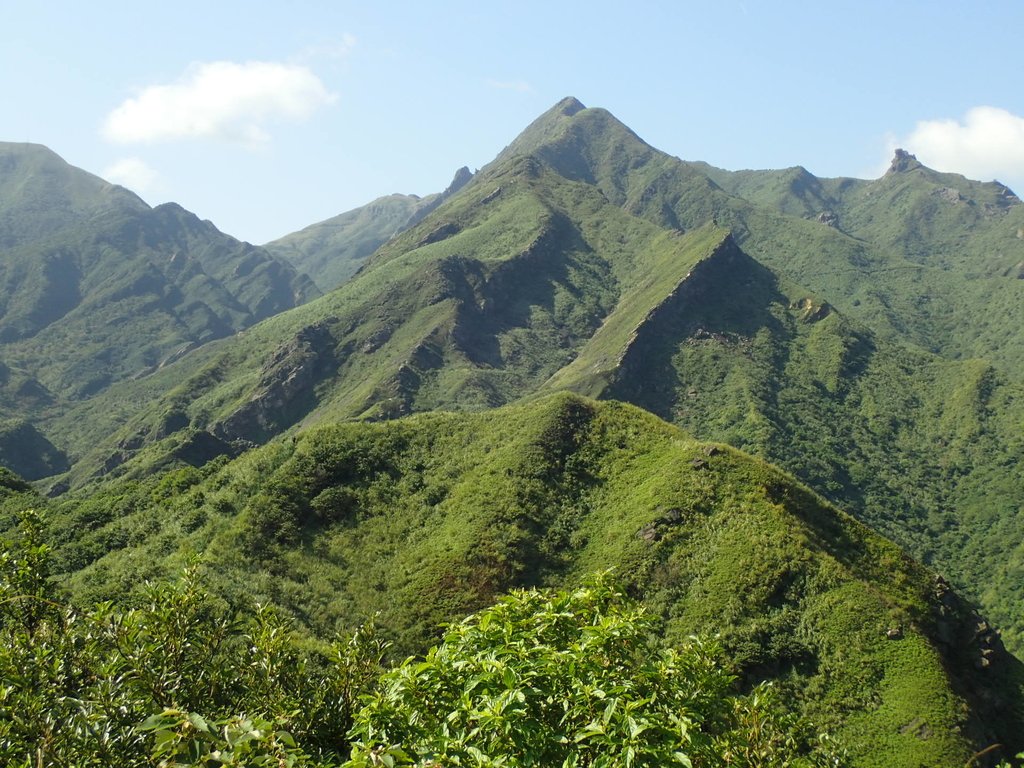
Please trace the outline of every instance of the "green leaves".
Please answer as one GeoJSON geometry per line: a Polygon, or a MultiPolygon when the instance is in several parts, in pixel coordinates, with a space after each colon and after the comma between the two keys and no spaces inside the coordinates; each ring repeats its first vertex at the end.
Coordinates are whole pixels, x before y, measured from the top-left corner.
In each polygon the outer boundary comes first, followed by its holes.
{"type": "Polygon", "coordinates": [[[73,766],[80,768],[115,766],[318,766],[326,760],[336,764],[347,752],[347,732],[358,698],[375,683],[386,646],[369,626],[332,644],[300,644],[289,623],[267,608],[257,606],[253,612],[233,611],[203,590],[193,569],[173,583],[147,585],[136,608],[118,609],[106,602],[84,612],[54,601],[46,579],[48,550],[39,541],[41,521],[31,512],[23,514],[23,539],[0,552],[0,764],[73,766]]]}
{"type": "Polygon", "coordinates": [[[443,641],[420,662],[410,659],[386,674],[355,719],[353,755],[346,768],[384,764],[382,755],[406,765],[528,766],[751,765],[825,765],[828,758],[802,736],[796,721],[777,716],[768,696],[759,693],[749,698],[735,695],[732,677],[720,666],[718,646],[694,640],[679,650],[658,649],[649,642],[658,629],[655,619],[616,590],[606,576],[568,593],[517,592],[449,629],[443,641]],[[767,756],[771,763],[728,761],[724,755],[739,754],[739,746],[767,756]],[[747,734],[743,718],[757,712],[757,729],[747,734]]]}
{"type": "Polygon", "coordinates": [[[313,764],[298,748],[290,733],[277,728],[276,724],[262,719],[235,716],[211,723],[198,714],[174,709],[168,709],[150,717],[139,727],[140,731],[151,733],[153,738],[152,757],[158,760],[160,768],[179,766],[203,766],[207,768],[258,766],[277,768],[294,768],[313,764]]]}

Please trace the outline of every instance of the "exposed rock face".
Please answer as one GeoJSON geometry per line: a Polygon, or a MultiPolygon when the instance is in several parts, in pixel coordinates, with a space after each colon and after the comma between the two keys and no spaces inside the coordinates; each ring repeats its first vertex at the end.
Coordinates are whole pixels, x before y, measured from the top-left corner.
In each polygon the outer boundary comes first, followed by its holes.
{"type": "Polygon", "coordinates": [[[902,149],[895,149],[894,157],[888,170],[887,174],[906,172],[912,170],[922,167],[921,163],[917,160],[916,156],[902,149]]]}
{"type": "Polygon", "coordinates": [[[823,211],[815,218],[818,222],[833,228],[838,228],[839,219],[837,214],[832,211],[823,211]]]}
{"type": "MultiPolygon", "coordinates": [[[[670,508],[653,521],[645,525],[637,532],[636,537],[650,544],[660,541],[672,528],[681,525],[684,521],[683,512],[677,508],[670,508]]],[[[700,458],[693,461],[703,461],[700,458]]]]}
{"type": "Polygon", "coordinates": [[[964,199],[963,195],[957,189],[950,187],[944,187],[934,191],[933,193],[949,203],[954,204],[962,202],[964,199]]]}
{"type": "Polygon", "coordinates": [[[996,741],[991,724],[1008,708],[1008,698],[999,692],[999,685],[982,686],[977,672],[993,681],[1012,676],[1009,671],[1019,663],[1006,650],[998,633],[974,607],[961,598],[941,576],[935,576],[933,598],[934,638],[947,661],[953,682],[959,687],[959,693],[972,703],[971,710],[973,714],[968,726],[979,743],[992,743],[996,741]]]}
{"type": "Polygon", "coordinates": [[[312,408],[316,400],[314,388],[317,381],[335,363],[334,340],[325,324],[317,324],[301,329],[293,339],[279,347],[263,367],[259,385],[249,401],[212,429],[213,435],[228,441],[243,440],[260,444],[297,421],[312,408]]]}
{"type": "Polygon", "coordinates": [[[421,239],[417,245],[422,246],[438,242],[453,236],[459,232],[461,228],[456,222],[447,222],[437,227],[421,239]]]}
{"type": "Polygon", "coordinates": [[[805,297],[792,307],[801,311],[800,321],[810,323],[819,321],[829,316],[832,311],[832,307],[827,302],[817,301],[809,297],[805,297]]]}

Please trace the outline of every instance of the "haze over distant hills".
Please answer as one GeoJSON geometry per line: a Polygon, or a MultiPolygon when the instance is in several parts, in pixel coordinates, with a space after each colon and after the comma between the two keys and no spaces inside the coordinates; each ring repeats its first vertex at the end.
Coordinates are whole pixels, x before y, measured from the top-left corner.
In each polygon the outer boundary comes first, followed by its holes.
{"type": "MultiPolygon", "coordinates": [[[[65,163],[53,152],[36,144],[0,144],[0,340],[3,363],[0,410],[11,416],[46,419],[49,414],[61,411],[64,403],[86,400],[116,382],[147,375],[193,348],[230,334],[320,294],[308,277],[261,249],[235,240],[175,204],[151,208],[133,194],[65,163]]],[[[31,478],[48,474],[43,466],[32,470],[27,455],[19,468],[31,478]]]]}
{"type": "Polygon", "coordinates": [[[1024,650],[1024,438],[1024,205],[1007,187],[929,170],[901,150],[879,180],[818,179],[803,169],[731,172],[672,157],[651,147],[609,113],[568,98],[553,106],[477,174],[462,168],[446,192],[425,198],[391,195],[258,248],[229,238],[175,205],[151,209],[128,192],[71,168],[43,148],[4,144],[0,159],[0,250],[3,254],[0,405],[21,418],[0,435],[0,460],[60,498],[52,503],[63,577],[80,595],[107,596],[209,547],[223,555],[222,588],[257,582],[268,597],[322,632],[394,600],[388,628],[413,648],[436,621],[478,607],[512,585],[559,584],[605,562],[609,546],[641,592],[689,633],[710,628],[712,617],[693,618],[703,588],[719,603],[749,599],[711,564],[702,572],[695,559],[724,550],[730,580],[758,553],[724,546],[712,522],[696,524],[675,498],[680,493],[740,541],[756,540],[765,522],[736,522],[747,502],[801,531],[772,571],[760,613],[727,618],[744,675],[818,681],[797,708],[823,716],[834,694],[823,681],[842,676],[836,651],[859,637],[853,621],[823,630],[817,622],[844,599],[870,601],[877,640],[889,619],[907,632],[908,644],[873,647],[843,685],[867,691],[835,723],[858,748],[858,765],[954,765],[1023,722],[1017,668],[985,621],[917,565],[829,505],[833,503],[942,574],[999,626],[1011,652],[1024,650]],[[953,703],[912,727],[906,698],[885,687],[887,679],[953,703]],[[414,539],[467,525],[479,522],[460,551],[416,550],[414,539]],[[926,685],[901,677],[899,653],[914,644],[939,676],[926,685]],[[718,447],[671,452],[688,434],[777,463],[796,480],[718,447]],[[522,434],[477,441],[506,417],[462,414],[509,405],[522,434]],[[631,463],[628,454],[651,433],[664,437],[663,456],[631,463]],[[820,630],[835,647],[786,645],[820,630]],[[987,733],[982,725],[993,700],[1008,714],[987,733]],[[654,415],[594,402],[580,397],[630,402],[654,415]],[[611,488],[658,488],[610,501],[611,488]],[[326,597],[334,583],[346,583],[347,603],[326,597]],[[433,613],[405,615],[429,595],[433,613]],[[506,460],[492,456],[507,440],[518,446],[506,460]],[[727,478],[703,470],[728,461],[727,478]],[[692,528],[676,536],[677,511],[692,528]],[[467,481],[475,464],[491,474],[467,481]],[[34,470],[13,465],[31,453],[34,470]]]}

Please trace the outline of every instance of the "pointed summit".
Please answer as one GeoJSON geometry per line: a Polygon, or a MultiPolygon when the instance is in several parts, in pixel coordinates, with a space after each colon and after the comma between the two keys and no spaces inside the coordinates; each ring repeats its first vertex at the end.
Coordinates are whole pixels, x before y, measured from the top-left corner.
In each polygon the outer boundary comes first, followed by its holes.
{"type": "Polygon", "coordinates": [[[571,116],[587,108],[584,104],[574,97],[568,96],[559,101],[549,112],[553,112],[557,111],[566,116],[571,116]]]}
{"type": "Polygon", "coordinates": [[[916,156],[898,147],[894,152],[894,157],[886,174],[902,173],[924,167],[917,159],[916,156]]]}
{"type": "Polygon", "coordinates": [[[466,165],[457,170],[451,182],[441,195],[447,197],[457,192],[469,182],[473,178],[474,174],[466,165]]]}
{"type": "Polygon", "coordinates": [[[520,154],[526,154],[557,137],[575,116],[587,109],[585,105],[574,97],[565,97],[539,116],[522,131],[517,138],[500,153],[497,160],[520,154]]]}

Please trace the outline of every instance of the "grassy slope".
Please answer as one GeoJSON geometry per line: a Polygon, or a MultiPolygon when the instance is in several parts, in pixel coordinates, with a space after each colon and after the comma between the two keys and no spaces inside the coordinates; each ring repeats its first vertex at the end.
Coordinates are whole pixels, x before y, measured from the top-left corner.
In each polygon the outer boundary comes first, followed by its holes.
{"type": "Polygon", "coordinates": [[[820,248],[815,260],[800,258],[801,246],[776,222],[751,228],[776,234],[743,242],[750,253],[793,279],[823,295],[847,313],[873,328],[949,357],[983,357],[1014,373],[1024,366],[1024,341],[1016,329],[1020,327],[1024,288],[1020,280],[1024,256],[1024,205],[1001,184],[971,181],[959,175],[938,173],[910,159],[897,164],[879,180],[817,179],[801,168],[778,171],[747,171],[731,173],[695,163],[726,190],[767,209],[811,220],[802,225],[808,233],[816,229],[831,232],[833,240],[849,239],[861,246],[840,262],[835,248],[820,248]],[[814,220],[824,212],[833,216],[831,227],[814,220]]]}
{"type": "Polygon", "coordinates": [[[654,310],[635,326],[631,321],[614,334],[609,320],[573,364],[550,380],[546,387],[579,389],[592,395],[632,401],[704,438],[731,443],[786,466],[800,478],[965,585],[1007,631],[1010,644],[1019,646],[1021,623],[1017,600],[1021,554],[1015,543],[1024,535],[1014,510],[1021,485],[1022,443],[1012,427],[1024,417],[1020,387],[981,361],[950,362],[875,338],[801,290],[777,279],[731,244],[702,262],[669,295],[666,284],[654,310]],[[608,361],[597,375],[580,377],[580,371],[593,372],[592,360],[608,361]],[[992,581],[992,568],[1000,568],[1008,578],[992,581]]]}
{"type": "Polygon", "coordinates": [[[4,368],[0,408],[4,414],[30,419],[61,448],[69,448],[61,429],[51,429],[51,421],[66,413],[70,403],[87,400],[110,385],[153,370],[183,352],[302,302],[317,293],[310,281],[264,251],[237,241],[172,203],[152,209],[133,194],[71,166],[45,148],[36,145],[0,144],[0,337],[4,368]]]}
{"type": "Polygon", "coordinates": [[[264,245],[267,250],[292,264],[302,273],[309,275],[323,291],[332,290],[350,278],[380,246],[396,235],[413,226],[471,181],[473,174],[465,166],[457,171],[451,183],[443,192],[426,196],[394,194],[379,198],[366,205],[314,224],[264,245]]]}
{"type": "Polygon", "coordinates": [[[325,291],[333,289],[351,277],[368,257],[390,238],[403,229],[418,207],[430,200],[412,195],[395,194],[377,199],[366,205],[315,224],[263,245],[267,250],[292,264],[300,271],[310,275],[321,289],[325,291]]]}
{"type": "MultiPolygon", "coordinates": [[[[1016,511],[1024,456],[1019,435],[1021,392],[1012,378],[982,361],[949,361],[892,341],[906,315],[869,273],[893,266],[895,258],[822,223],[757,208],[729,195],[696,169],[649,148],[608,114],[566,101],[541,118],[476,179],[425,220],[386,244],[355,279],[326,297],[254,327],[228,343],[206,348],[148,379],[116,389],[93,404],[94,412],[119,416],[121,446],[136,446],[159,437],[170,419],[260,442],[282,429],[355,417],[376,418],[438,408],[477,409],[499,405],[536,392],[562,388],[630,400],[706,439],[726,441],[779,463],[818,490],[948,574],[996,618],[1014,649],[1020,647],[1024,622],[1019,610],[1024,536],[1016,511]],[[811,277],[829,268],[828,284],[846,305],[888,305],[875,334],[743,253],[750,248],[769,255],[789,271],[811,277]],[[715,250],[724,230],[709,223],[682,234],[669,222],[688,227],[709,217],[737,226],[730,248],[715,250]],[[308,374],[307,386],[288,400],[275,382],[308,374]],[[308,328],[324,330],[315,346],[298,341],[308,328]]],[[[104,462],[133,453],[92,438],[89,415],[79,411],[52,425],[51,431],[66,434],[80,460],[72,479],[80,482],[104,462]]],[[[808,207],[857,193],[796,170],[784,188],[803,187],[808,207]]],[[[191,433],[183,429],[156,461],[161,465],[191,433]]],[[[153,468],[152,455],[121,468],[137,475],[153,468]]]]}
{"type": "Polygon", "coordinates": [[[435,636],[436,624],[483,606],[511,586],[570,583],[611,566],[629,587],[670,620],[670,641],[695,633],[719,634],[746,682],[774,678],[795,707],[838,735],[861,765],[949,766],[964,763],[973,749],[1014,733],[1021,671],[1013,657],[998,652],[987,672],[974,670],[982,652],[973,635],[976,618],[948,595],[942,609],[930,575],[893,546],[771,467],[728,448],[709,448],[637,408],[559,395],[526,405],[473,415],[425,414],[389,423],[327,426],[258,449],[229,464],[110,485],[103,496],[69,496],[51,510],[61,560],[80,599],[116,597],[137,580],[159,575],[197,552],[219,590],[281,604],[323,634],[374,614],[403,651],[421,649],[435,636]],[[904,633],[898,641],[885,637],[895,627],[904,633]]]}

